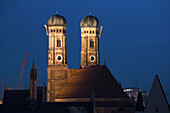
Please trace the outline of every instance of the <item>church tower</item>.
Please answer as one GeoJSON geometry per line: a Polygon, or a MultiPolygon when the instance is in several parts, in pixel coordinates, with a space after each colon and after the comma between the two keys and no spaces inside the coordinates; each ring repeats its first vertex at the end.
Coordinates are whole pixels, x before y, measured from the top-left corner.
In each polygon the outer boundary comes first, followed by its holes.
{"type": "Polygon", "coordinates": [[[48,57],[47,77],[47,102],[53,102],[55,98],[59,93],[60,91],[64,86],[67,81],[67,72],[68,68],[67,64],[66,45],[66,33],[67,23],[66,19],[62,16],[58,14],[58,11],[57,14],[51,17],[48,21],[49,42],[48,57]]]}
{"type": "Polygon", "coordinates": [[[35,63],[33,58],[33,63],[30,74],[30,100],[33,101],[31,100],[36,101],[37,99],[37,71],[35,67],[35,63]]]}
{"type": "Polygon", "coordinates": [[[90,16],[87,16],[81,20],[80,26],[81,28],[81,68],[83,68],[91,66],[100,65],[100,61],[99,44],[99,31],[100,23],[98,19],[90,14],[88,15],[90,16]]]}

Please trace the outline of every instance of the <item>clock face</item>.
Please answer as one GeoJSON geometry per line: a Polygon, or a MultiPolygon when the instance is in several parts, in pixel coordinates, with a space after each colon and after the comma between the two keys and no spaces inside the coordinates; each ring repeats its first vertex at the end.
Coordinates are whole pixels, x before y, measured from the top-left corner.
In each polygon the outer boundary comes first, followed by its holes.
{"type": "Polygon", "coordinates": [[[96,58],[94,55],[91,55],[89,58],[90,61],[93,62],[97,59],[96,58]]]}
{"type": "Polygon", "coordinates": [[[63,58],[62,55],[57,55],[56,60],[57,58],[57,61],[61,62],[63,58]]]}

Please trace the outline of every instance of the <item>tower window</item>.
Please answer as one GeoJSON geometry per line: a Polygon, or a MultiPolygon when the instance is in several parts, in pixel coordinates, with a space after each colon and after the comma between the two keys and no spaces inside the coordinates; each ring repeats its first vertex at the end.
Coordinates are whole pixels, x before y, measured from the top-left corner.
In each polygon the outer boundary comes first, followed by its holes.
{"type": "Polygon", "coordinates": [[[61,33],[61,28],[60,31],[61,33]]]}
{"type": "Polygon", "coordinates": [[[55,32],[55,28],[53,31],[55,32]]]}
{"type": "Polygon", "coordinates": [[[86,33],[86,31],[83,32],[86,33]]]}
{"type": "Polygon", "coordinates": [[[92,40],[90,40],[90,48],[94,48],[94,41],[92,40]]]}
{"type": "Polygon", "coordinates": [[[61,47],[61,40],[58,39],[57,42],[57,47],[61,47]]]}
{"type": "Polygon", "coordinates": [[[87,32],[88,34],[88,31],[87,32]]]}
{"type": "Polygon", "coordinates": [[[90,33],[91,35],[91,30],[90,33]]]}
{"type": "Polygon", "coordinates": [[[57,31],[58,33],[58,28],[57,31]]]}
{"type": "Polygon", "coordinates": [[[53,32],[53,30],[50,31],[53,32]]]}
{"type": "Polygon", "coordinates": [[[94,30],[93,33],[94,35],[94,30]]]}

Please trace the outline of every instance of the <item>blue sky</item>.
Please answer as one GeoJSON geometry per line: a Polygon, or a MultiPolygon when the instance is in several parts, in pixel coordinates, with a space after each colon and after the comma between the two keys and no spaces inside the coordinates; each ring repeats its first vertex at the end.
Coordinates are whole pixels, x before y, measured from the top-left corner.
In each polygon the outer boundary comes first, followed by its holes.
{"type": "Polygon", "coordinates": [[[88,0],[84,1],[76,0],[1,0],[0,3],[1,24],[0,29],[0,49],[1,53],[0,60],[1,60],[0,67],[0,90],[2,90],[2,83],[5,82],[7,87],[16,88],[21,68],[22,61],[23,61],[25,52],[28,51],[29,54],[27,58],[28,64],[25,65],[23,76],[21,83],[21,88],[24,88],[24,84],[29,84],[29,75],[32,64],[33,56],[35,59],[35,63],[38,73],[38,85],[41,86],[44,80],[46,84],[46,76],[48,44],[48,38],[45,34],[45,29],[43,25],[47,23],[48,19],[55,14],[58,9],[60,15],[64,16],[68,20],[67,35],[67,52],[68,68],[80,68],[80,62],[80,23],[81,19],[88,15],[88,12],[91,11],[93,16],[96,16],[104,27],[100,41],[100,59],[102,65],[104,61],[104,56],[106,59],[106,64],[116,79],[122,82],[123,87],[135,87],[137,82],[137,86],[144,90],[149,91],[156,73],[158,74],[164,89],[170,92],[170,39],[170,0],[88,0]]]}

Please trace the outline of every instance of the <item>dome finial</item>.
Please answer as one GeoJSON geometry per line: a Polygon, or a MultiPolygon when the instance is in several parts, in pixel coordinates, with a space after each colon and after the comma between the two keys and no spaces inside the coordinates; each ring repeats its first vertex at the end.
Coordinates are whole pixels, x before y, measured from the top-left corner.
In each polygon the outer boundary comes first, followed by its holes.
{"type": "Polygon", "coordinates": [[[89,12],[89,15],[91,15],[91,12],[89,12]]]}
{"type": "Polygon", "coordinates": [[[56,12],[58,15],[58,10],[56,12]]]}

